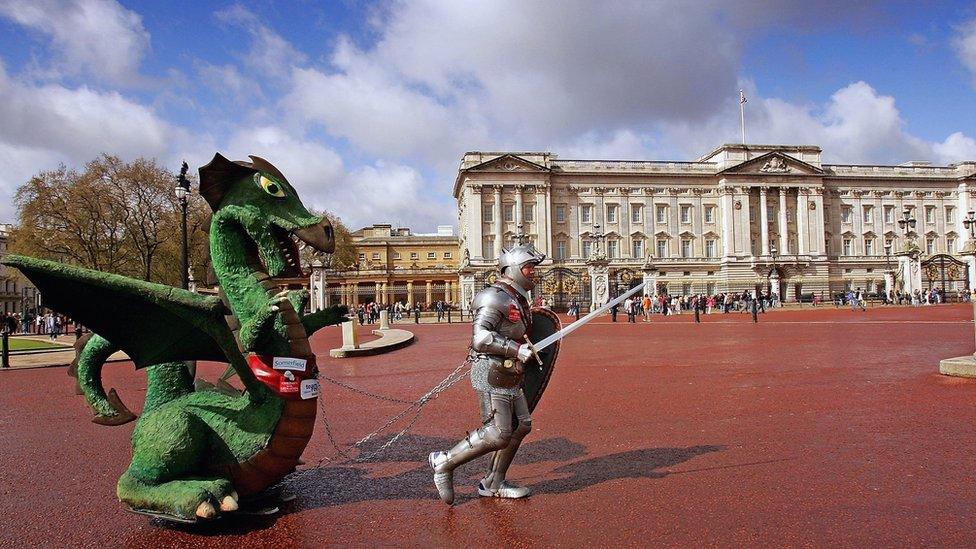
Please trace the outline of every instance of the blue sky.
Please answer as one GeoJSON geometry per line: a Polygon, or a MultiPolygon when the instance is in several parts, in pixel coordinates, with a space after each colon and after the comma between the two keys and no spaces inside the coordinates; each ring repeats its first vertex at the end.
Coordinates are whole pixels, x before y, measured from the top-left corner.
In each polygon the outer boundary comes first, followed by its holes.
{"type": "Polygon", "coordinates": [[[748,142],[821,145],[826,162],[871,164],[926,160],[941,164],[976,159],[976,2],[907,2],[885,3],[741,1],[595,2],[578,0],[469,2],[428,0],[413,2],[246,2],[71,0],[0,0],[0,161],[7,167],[0,179],[0,221],[16,221],[12,192],[32,175],[64,164],[78,168],[102,152],[128,157],[154,157],[175,171],[183,158],[198,167],[218,151],[236,159],[257,153],[278,165],[312,206],[336,212],[353,228],[384,220],[427,231],[457,219],[451,190],[460,154],[468,150],[551,150],[562,158],[693,159],[722,143],[739,141],[738,88],[746,90],[746,129],[748,142]]]}

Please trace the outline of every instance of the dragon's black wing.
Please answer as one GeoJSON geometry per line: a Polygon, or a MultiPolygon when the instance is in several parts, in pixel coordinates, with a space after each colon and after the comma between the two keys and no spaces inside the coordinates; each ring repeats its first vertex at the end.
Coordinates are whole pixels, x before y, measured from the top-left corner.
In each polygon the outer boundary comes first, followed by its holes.
{"type": "Polygon", "coordinates": [[[66,315],[107,339],[131,357],[138,368],[165,362],[184,360],[200,360],[229,361],[225,350],[236,349],[233,336],[224,318],[226,309],[219,298],[201,295],[173,287],[102,272],[24,256],[9,255],[1,263],[20,270],[40,291],[44,305],[66,315]]]}

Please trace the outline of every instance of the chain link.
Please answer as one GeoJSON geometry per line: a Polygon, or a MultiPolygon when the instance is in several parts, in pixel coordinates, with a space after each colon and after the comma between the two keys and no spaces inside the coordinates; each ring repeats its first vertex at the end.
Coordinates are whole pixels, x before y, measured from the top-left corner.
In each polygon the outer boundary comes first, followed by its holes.
{"type": "Polygon", "coordinates": [[[323,398],[319,398],[319,407],[327,438],[337,455],[343,457],[343,461],[336,461],[334,457],[324,456],[318,459],[314,465],[292,475],[289,482],[295,482],[311,471],[319,467],[326,462],[338,464],[348,462],[360,463],[370,461],[385,451],[411,430],[419,420],[424,407],[428,403],[463,379],[471,365],[471,358],[464,361],[447,376],[426,393],[416,400],[411,401],[368,392],[320,374],[318,378],[359,394],[381,400],[409,405],[405,409],[393,416],[381,426],[349,446],[360,447],[402,419],[412,411],[414,412],[407,425],[374,451],[354,457],[341,448],[333,433],[327,415],[323,398]]]}

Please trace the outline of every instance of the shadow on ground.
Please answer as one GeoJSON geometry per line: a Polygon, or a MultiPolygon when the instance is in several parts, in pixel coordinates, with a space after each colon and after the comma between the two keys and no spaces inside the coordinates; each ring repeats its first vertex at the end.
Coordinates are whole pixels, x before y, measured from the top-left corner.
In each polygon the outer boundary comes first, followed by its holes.
{"type": "MultiPolygon", "coordinates": [[[[457,442],[450,439],[420,436],[405,437],[389,452],[369,463],[404,464],[409,470],[386,476],[373,476],[368,469],[360,465],[341,465],[316,468],[295,476],[289,488],[299,496],[286,512],[291,512],[364,501],[387,500],[438,499],[425,455],[435,449],[445,449],[457,442]]],[[[652,448],[628,451],[580,460],[557,467],[551,473],[561,477],[529,485],[535,493],[567,493],[612,480],[628,478],[661,478],[669,474],[662,470],[711,452],[721,451],[724,447],[710,445],[682,448],[652,448]]],[[[519,453],[515,463],[526,464],[550,461],[565,462],[587,455],[585,445],[560,437],[526,443],[519,453]]],[[[464,483],[474,485],[487,466],[486,457],[460,467],[455,473],[455,482],[459,487],[464,483]]],[[[474,494],[458,493],[456,504],[478,498],[474,494]]],[[[367,455],[372,449],[362,448],[367,455]]]]}

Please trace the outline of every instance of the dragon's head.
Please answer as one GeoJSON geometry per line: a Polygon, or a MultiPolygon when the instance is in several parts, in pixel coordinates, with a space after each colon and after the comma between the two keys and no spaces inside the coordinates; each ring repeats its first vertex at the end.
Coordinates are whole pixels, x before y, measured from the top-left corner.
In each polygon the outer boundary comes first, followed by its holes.
{"type": "Polygon", "coordinates": [[[300,200],[295,190],[277,168],[260,157],[250,156],[252,162],[230,161],[218,153],[210,163],[200,169],[200,193],[207,201],[214,212],[213,223],[228,224],[242,231],[250,242],[245,247],[245,258],[249,264],[272,277],[303,277],[297,238],[320,252],[329,253],[334,252],[335,242],[332,226],[326,218],[310,213],[300,200]]]}

